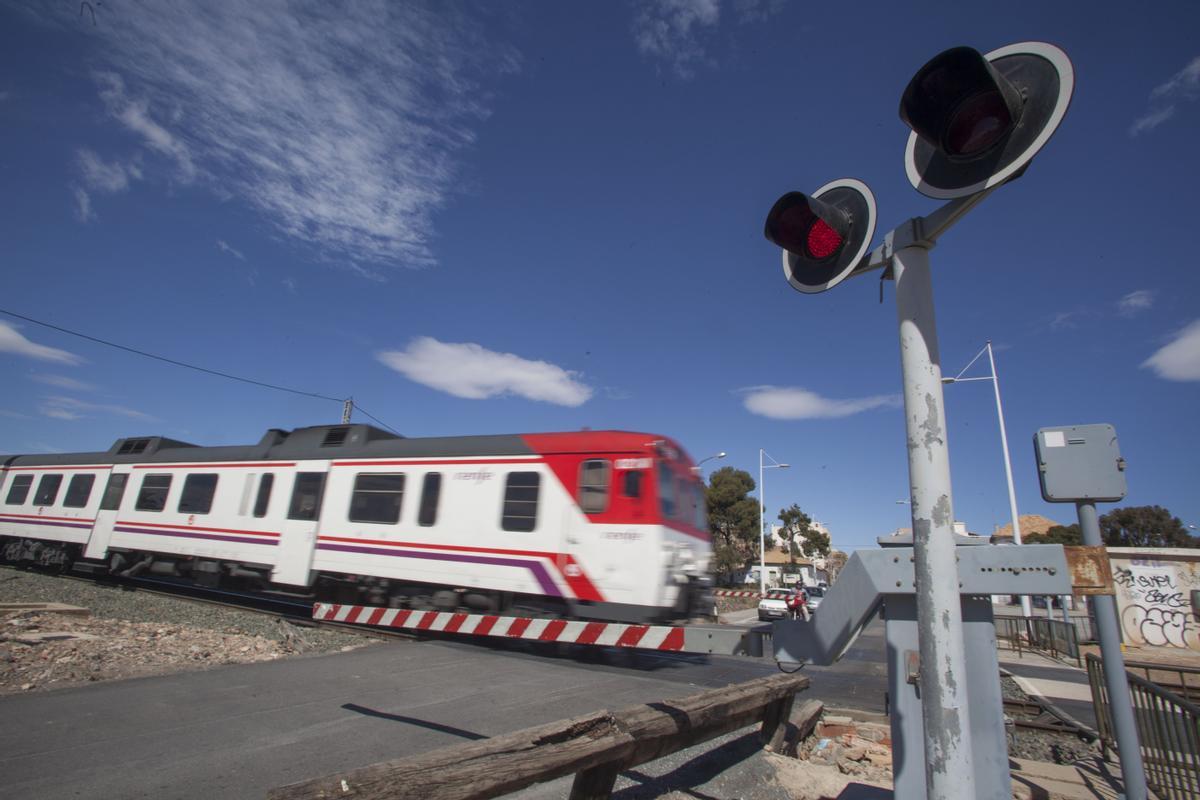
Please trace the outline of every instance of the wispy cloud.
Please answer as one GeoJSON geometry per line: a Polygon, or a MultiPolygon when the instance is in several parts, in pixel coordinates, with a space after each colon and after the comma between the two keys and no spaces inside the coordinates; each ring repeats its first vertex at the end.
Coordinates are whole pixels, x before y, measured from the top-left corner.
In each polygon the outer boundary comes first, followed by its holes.
{"type": "Polygon", "coordinates": [[[1148,290],[1136,290],[1125,295],[1118,302],[1118,314],[1125,317],[1131,317],[1150,309],[1153,305],[1155,298],[1155,292],[1148,290]]]}
{"type": "Polygon", "coordinates": [[[69,377],[44,373],[35,373],[31,377],[34,381],[59,388],[74,391],[92,391],[96,388],[90,384],[69,377]]]}
{"type": "Polygon", "coordinates": [[[34,419],[26,414],[5,409],[0,409],[0,416],[12,419],[27,420],[34,419]]]}
{"type": "Polygon", "coordinates": [[[56,362],[73,366],[83,363],[84,359],[79,356],[67,351],[35,343],[29,340],[14,327],[8,323],[0,321],[0,351],[45,361],[56,362]]]}
{"type": "Polygon", "coordinates": [[[216,245],[221,251],[231,255],[240,260],[244,261],[245,257],[242,253],[222,240],[217,240],[216,245]]]}
{"type": "MultiPolygon", "coordinates": [[[[722,17],[722,0],[650,0],[637,4],[633,25],[633,36],[639,51],[654,60],[663,63],[675,76],[686,80],[694,77],[699,68],[714,65],[714,60],[709,51],[722,17]]],[[[784,5],[780,0],[732,0],[733,16],[740,22],[761,22],[773,15],[784,5]]]]}
{"type": "Polygon", "coordinates": [[[444,343],[430,337],[419,337],[411,342],[405,350],[381,352],[377,356],[378,360],[415,382],[461,398],[480,399],[506,395],[514,395],[533,400],[572,407],[581,405],[592,396],[593,390],[578,379],[579,375],[548,362],[529,360],[510,353],[493,352],[475,343],[444,343]]]}
{"type": "Polygon", "coordinates": [[[158,421],[154,417],[138,410],[119,405],[90,403],[73,398],[61,396],[53,396],[45,398],[38,410],[45,416],[65,420],[78,420],[97,414],[101,414],[122,416],[145,421],[158,421]]]}
{"type": "Polygon", "coordinates": [[[1085,311],[1065,311],[1055,313],[1051,318],[1049,324],[1051,330],[1060,330],[1077,328],[1081,319],[1086,315],[1085,311]]]}
{"type": "Polygon", "coordinates": [[[1148,111],[1132,124],[1129,131],[1131,137],[1153,130],[1173,116],[1180,101],[1193,101],[1200,93],[1200,56],[1197,56],[1167,81],[1152,90],[1148,111]]]}
{"type": "Polygon", "coordinates": [[[799,387],[780,387],[765,385],[738,390],[745,395],[743,402],[745,408],[752,413],[774,419],[790,420],[844,417],[878,408],[900,406],[903,401],[901,395],[881,395],[852,399],[835,399],[825,398],[812,391],[799,387]]]}
{"type": "Polygon", "coordinates": [[[1177,333],[1172,341],[1157,351],[1140,366],[1152,370],[1158,377],[1173,381],[1200,381],[1200,320],[1196,320],[1177,333]]]}
{"type": "Polygon", "coordinates": [[[90,195],[80,187],[76,186],[71,188],[75,203],[75,209],[78,219],[82,222],[89,222],[96,219],[96,215],[92,207],[90,195]]]}
{"type": "MultiPolygon", "coordinates": [[[[479,13],[465,14],[448,5],[375,2],[329,5],[267,0],[251,3],[217,0],[199,6],[178,0],[145,4],[114,25],[86,26],[86,34],[102,38],[103,65],[95,72],[100,94],[111,117],[134,136],[148,157],[143,170],[176,181],[194,182],[253,206],[278,230],[333,259],[392,265],[432,264],[435,215],[459,184],[463,149],[472,145],[492,102],[482,83],[518,67],[516,51],[496,42],[495,31],[479,13]]],[[[64,9],[50,9],[65,24],[70,16],[64,9]]]]}
{"type": "Polygon", "coordinates": [[[129,187],[131,180],[141,178],[141,170],[136,164],[125,165],[119,162],[107,162],[89,148],[81,148],[77,153],[77,161],[84,181],[88,188],[111,193],[123,191],[129,187]]]}
{"type": "Polygon", "coordinates": [[[721,17],[719,0],[655,0],[639,4],[634,21],[634,38],[640,52],[665,63],[679,77],[686,79],[694,76],[696,67],[708,62],[705,41],[712,33],[721,17]]]}

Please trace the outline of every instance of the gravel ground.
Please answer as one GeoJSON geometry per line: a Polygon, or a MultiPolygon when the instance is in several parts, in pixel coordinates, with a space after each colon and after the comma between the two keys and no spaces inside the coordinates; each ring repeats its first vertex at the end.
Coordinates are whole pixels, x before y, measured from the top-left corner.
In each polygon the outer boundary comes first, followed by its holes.
{"type": "Polygon", "coordinates": [[[206,668],[222,664],[261,661],[300,655],[343,651],[378,641],[359,635],[322,628],[299,627],[273,616],[173,598],[158,594],[4,568],[0,570],[0,603],[60,603],[89,609],[89,617],[27,611],[0,614],[0,694],[48,690],[86,683],[206,668]]]}
{"type": "MultiPolygon", "coordinates": [[[[1013,731],[1012,739],[1009,743],[1009,756],[1013,757],[1060,764],[1071,764],[1081,759],[1096,757],[1100,752],[1098,744],[1089,742],[1075,735],[1020,727],[1015,727],[1013,731]]],[[[1006,700],[1030,701],[1029,697],[1011,677],[1001,676],[1002,697],[1006,700]]]]}

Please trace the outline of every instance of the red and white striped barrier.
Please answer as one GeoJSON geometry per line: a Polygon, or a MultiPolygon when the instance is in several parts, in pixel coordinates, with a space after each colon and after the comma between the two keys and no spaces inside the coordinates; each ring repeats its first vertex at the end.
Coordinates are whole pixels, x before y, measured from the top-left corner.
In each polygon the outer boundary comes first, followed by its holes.
{"type": "Polygon", "coordinates": [[[727,597],[761,597],[760,591],[737,590],[713,589],[713,594],[716,596],[727,597]]]}
{"type": "Polygon", "coordinates": [[[379,607],[315,603],[312,617],[317,620],[479,636],[490,636],[540,641],[672,651],[682,651],[684,647],[684,629],[679,627],[544,619],[430,611],[417,611],[379,607]]]}

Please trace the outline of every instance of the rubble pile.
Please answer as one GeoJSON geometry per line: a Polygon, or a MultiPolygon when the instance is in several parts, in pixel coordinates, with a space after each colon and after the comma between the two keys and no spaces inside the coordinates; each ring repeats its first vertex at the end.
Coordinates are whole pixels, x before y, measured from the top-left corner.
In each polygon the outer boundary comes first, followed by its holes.
{"type": "Polygon", "coordinates": [[[892,776],[892,750],[889,730],[887,726],[874,723],[855,721],[847,716],[826,715],[817,725],[814,733],[801,742],[797,750],[797,757],[813,764],[835,767],[843,774],[873,783],[890,781],[892,776]]]}
{"type": "Polygon", "coordinates": [[[138,622],[33,611],[23,611],[0,616],[0,694],[46,690],[99,681],[159,674],[230,664],[272,660],[305,651],[303,636],[293,633],[276,641],[262,636],[148,622],[138,622]]]}

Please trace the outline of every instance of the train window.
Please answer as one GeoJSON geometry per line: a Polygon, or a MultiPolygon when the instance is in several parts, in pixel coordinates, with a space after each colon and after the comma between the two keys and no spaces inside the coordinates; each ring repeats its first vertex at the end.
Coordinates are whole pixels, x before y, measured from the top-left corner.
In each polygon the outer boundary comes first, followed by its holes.
{"type": "Polygon", "coordinates": [[[64,506],[78,508],[86,506],[91,494],[95,479],[94,475],[77,474],[71,479],[63,502],[64,506]]]}
{"type": "Polygon", "coordinates": [[[581,465],[579,483],[579,500],[580,506],[585,513],[599,513],[605,511],[608,505],[611,464],[607,459],[592,459],[584,461],[581,465]]]}
{"type": "Polygon", "coordinates": [[[210,472],[205,474],[190,474],[186,477],[177,508],[178,512],[192,514],[208,514],[211,509],[218,481],[218,475],[210,472]]]}
{"type": "Polygon", "coordinates": [[[677,510],[676,487],[674,477],[666,461],[658,461],[658,489],[661,512],[664,517],[675,517],[677,510]]]}
{"type": "Polygon", "coordinates": [[[115,510],[119,509],[128,478],[128,474],[110,474],[100,506],[100,510],[115,510]]]}
{"type": "Polygon", "coordinates": [[[33,475],[15,475],[5,502],[10,505],[21,505],[25,503],[32,484],[33,479],[33,475]]]}
{"type": "Polygon", "coordinates": [[[288,515],[289,519],[302,520],[315,520],[319,517],[325,477],[325,473],[297,473],[294,488],[288,515]]]}
{"type": "Polygon", "coordinates": [[[43,476],[39,482],[34,498],[33,503],[36,506],[49,506],[54,504],[61,486],[63,478],[62,474],[49,474],[43,476]]]}
{"type": "Polygon", "coordinates": [[[507,475],[501,524],[504,531],[528,532],[535,530],[540,486],[540,475],[536,472],[512,472],[507,475]]]}
{"type": "Polygon", "coordinates": [[[625,497],[634,498],[640,498],[644,471],[638,470],[631,470],[624,473],[622,493],[625,497]]]}
{"type": "Polygon", "coordinates": [[[173,476],[166,474],[145,475],[134,508],[139,511],[151,511],[155,512],[162,511],[165,507],[167,497],[173,476]]]}
{"type": "Polygon", "coordinates": [[[274,474],[270,473],[262,474],[259,484],[258,491],[253,511],[253,515],[258,518],[266,516],[268,508],[274,480],[274,474]]]}
{"type": "Polygon", "coordinates": [[[423,526],[433,526],[436,522],[438,507],[440,497],[441,473],[431,473],[424,476],[418,519],[418,525],[423,526]]]}
{"type": "Polygon", "coordinates": [[[350,521],[372,523],[393,524],[399,521],[405,482],[405,474],[360,473],[356,477],[349,514],[350,521]]]}

